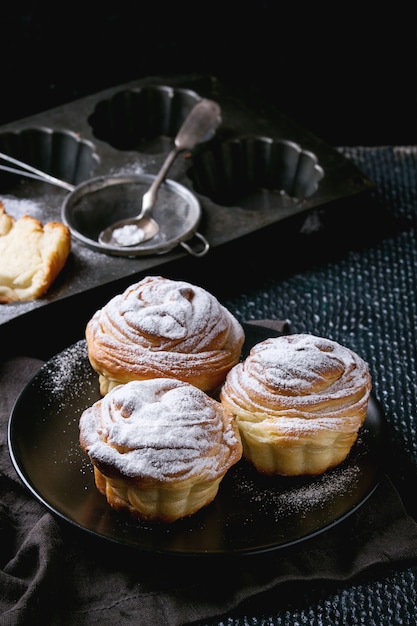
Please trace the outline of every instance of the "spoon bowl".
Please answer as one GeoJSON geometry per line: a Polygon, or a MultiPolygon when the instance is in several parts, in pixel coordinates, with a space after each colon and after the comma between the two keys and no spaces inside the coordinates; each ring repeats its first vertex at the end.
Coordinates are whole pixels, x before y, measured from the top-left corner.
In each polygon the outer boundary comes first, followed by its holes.
{"type": "Polygon", "coordinates": [[[156,177],[147,192],[143,195],[141,210],[139,214],[130,218],[117,221],[100,232],[98,239],[101,245],[124,248],[125,247],[137,246],[155,237],[159,231],[159,224],[150,215],[157,199],[158,191],[177,155],[183,151],[192,149],[219,125],[221,118],[220,106],[212,100],[203,99],[194,106],[181,127],[174,141],[174,147],[169,153],[156,177]]]}

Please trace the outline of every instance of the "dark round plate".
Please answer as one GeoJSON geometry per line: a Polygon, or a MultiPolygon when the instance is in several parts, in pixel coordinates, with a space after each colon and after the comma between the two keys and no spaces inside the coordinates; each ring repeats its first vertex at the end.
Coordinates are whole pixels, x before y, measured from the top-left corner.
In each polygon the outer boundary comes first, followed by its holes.
{"type": "MultiPolygon", "coordinates": [[[[383,441],[384,416],[377,400],[372,395],[366,420],[351,454],[342,465],[318,477],[289,478],[285,477],[270,478],[262,477],[243,459],[228,472],[213,503],[194,515],[169,525],[140,522],[126,515],[113,511],[95,487],[91,464],[79,445],[79,418],[83,410],[100,398],[97,374],[92,369],[88,361],[85,341],[81,340],[49,360],[24,388],[14,406],[9,420],[8,441],[11,459],[21,479],[32,494],[56,516],[95,536],[138,549],[160,553],[197,556],[202,555],[253,554],[284,548],[323,532],[352,514],[366,501],[378,485],[380,473],[380,457],[383,441]]],[[[278,333],[268,328],[245,324],[246,339],[244,356],[252,345],[278,333]]]]}

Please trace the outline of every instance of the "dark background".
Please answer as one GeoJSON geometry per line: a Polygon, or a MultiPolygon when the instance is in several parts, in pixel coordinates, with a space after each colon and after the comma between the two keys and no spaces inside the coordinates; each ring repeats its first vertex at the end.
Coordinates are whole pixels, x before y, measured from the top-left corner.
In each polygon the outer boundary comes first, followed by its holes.
{"type": "Polygon", "coordinates": [[[196,73],[211,74],[229,82],[258,89],[304,127],[334,146],[363,145],[408,145],[417,143],[417,70],[416,3],[378,5],[378,11],[363,13],[364,7],[332,3],[327,11],[319,11],[313,2],[304,7],[292,2],[291,8],[277,1],[169,2],[121,0],[114,2],[77,1],[70,3],[35,0],[31,2],[14,2],[12,8],[1,8],[1,81],[0,124],[19,119],[116,85],[145,77],[196,73]]]}

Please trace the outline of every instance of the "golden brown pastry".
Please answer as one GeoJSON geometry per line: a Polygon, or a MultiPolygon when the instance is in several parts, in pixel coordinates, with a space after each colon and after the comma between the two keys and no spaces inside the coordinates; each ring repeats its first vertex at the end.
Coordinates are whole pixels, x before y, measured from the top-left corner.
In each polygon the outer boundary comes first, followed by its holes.
{"type": "Polygon", "coordinates": [[[38,220],[28,215],[22,217],[16,220],[6,212],[3,204],[0,200],[0,303],[8,303],[16,301],[26,301],[36,299],[45,294],[65,265],[71,248],[71,238],[69,228],[60,222],[49,222],[44,225],[38,220]]]}
{"type": "Polygon", "coordinates": [[[221,391],[221,402],[236,418],[242,440],[244,457],[254,465],[259,472],[271,475],[317,475],[341,463],[348,455],[357,438],[359,430],[365,420],[372,384],[368,364],[353,351],[331,340],[307,334],[296,334],[268,339],[255,345],[246,359],[231,370],[221,391]]]}
{"type": "Polygon", "coordinates": [[[244,339],[244,330],[235,318],[213,295],[201,288],[182,281],[176,281],[153,275],[143,279],[112,299],[101,309],[96,312],[86,326],[86,338],[91,365],[99,374],[100,390],[103,395],[119,384],[130,381],[160,377],[172,377],[192,384],[207,392],[213,391],[224,381],[226,374],[239,360],[244,339]]]}
{"type": "Polygon", "coordinates": [[[219,484],[229,468],[241,458],[242,447],[238,430],[229,412],[218,402],[194,386],[172,379],[159,378],[151,380],[135,381],[117,387],[82,413],[80,420],[80,444],[93,463],[96,486],[115,510],[128,512],[140,519],[171,522],[194,513],[211,503],[218,492],[219,484]]]}

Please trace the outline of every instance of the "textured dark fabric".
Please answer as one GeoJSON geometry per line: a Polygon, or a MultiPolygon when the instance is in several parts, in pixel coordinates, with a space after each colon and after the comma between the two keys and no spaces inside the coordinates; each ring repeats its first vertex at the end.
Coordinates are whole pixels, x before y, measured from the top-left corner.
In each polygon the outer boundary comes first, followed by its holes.
{"type": "MultiPolygon", "coordinates": [[[[346,148],[341,150],[378,184],[370,198],[359,198],[343,208],[316,211],[315,219],[308,218],[296,243],[264,246],[262,252],[239,259],[241,277],[223,297],[224,303],[241,321],[263,319],[288,320],[292,332],[307,332],[332,338],[357,351],[370,364],[376,397],[380,400],[388,422],[387,475],[375,493],[354,515],[324,534],[285,551],[219,563],[192,559],[171,559],[141,554],[101,543],[57,522],[26,490],[12,468],[6,444],[6,419],[16,394],[41,362],[19,357],[0,366],[1,425],[0,490],[1,571],[0,576],[0,624],[151,624],[177,625],[194,622],[211,626],[242,626],[312,624],[387,626],[417,623],[417,544],[415,495],[417,487],[416,389],[417,313],[417,148],[346,148]]],[[[222,274],[225,282],[231,269],[225,266],[222,274]]]]}

